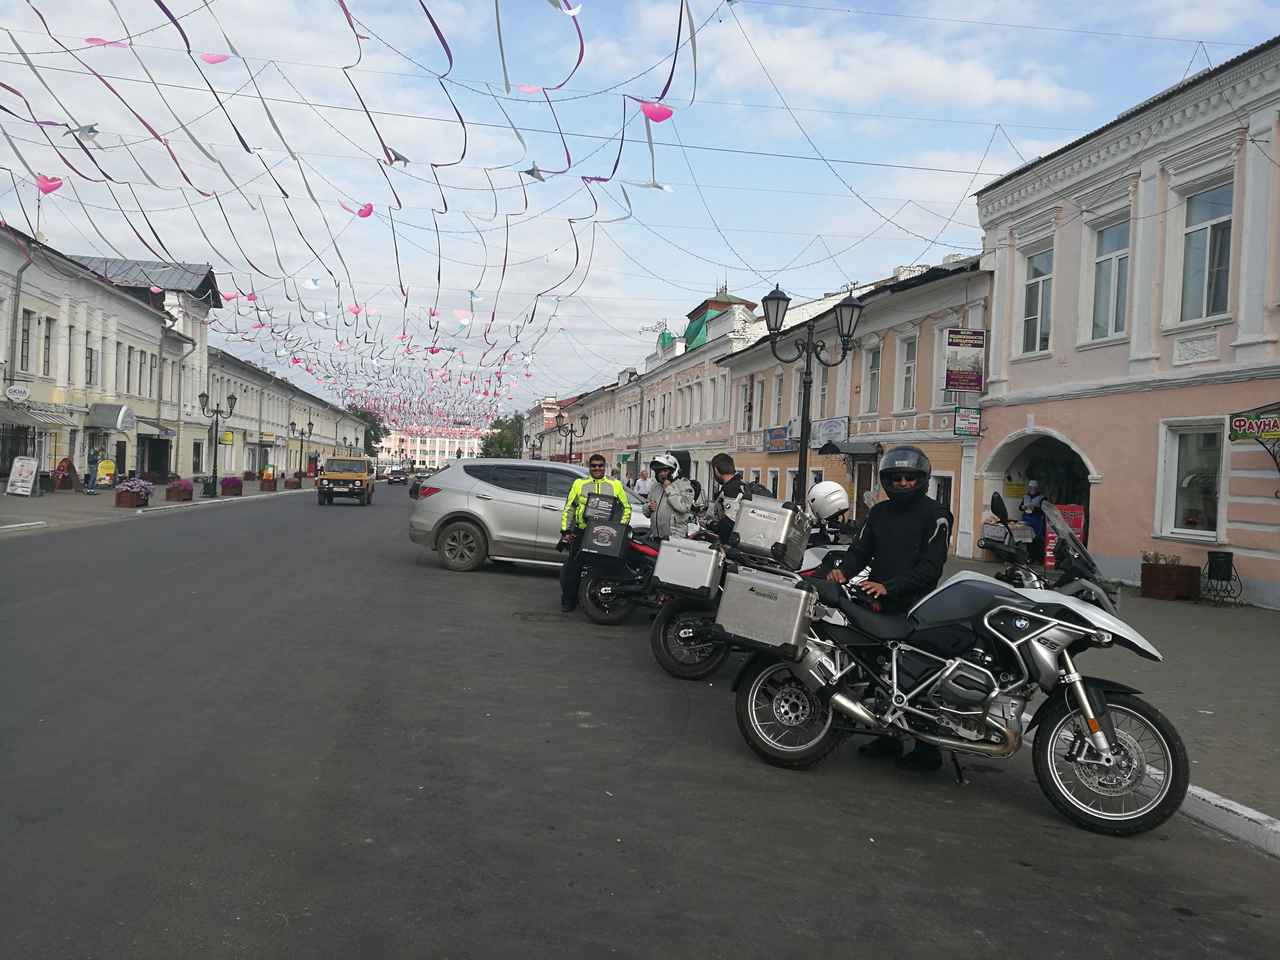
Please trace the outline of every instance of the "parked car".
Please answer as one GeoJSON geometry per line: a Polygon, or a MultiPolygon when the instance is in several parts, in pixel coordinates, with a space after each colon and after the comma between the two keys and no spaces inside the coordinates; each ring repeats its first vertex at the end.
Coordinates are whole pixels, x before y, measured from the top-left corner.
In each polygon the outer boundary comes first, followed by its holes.
{"type": "Polygon", "coordinates": [[[387,484],[403,484],[408,485],[409,481],[409,474],[402,468],[393,468],[387,473],[386,480],[387,484]]]}
{"type": "MultiPolygon", "coordinates": [[[[415,500],[409,520],[409,539],[438,552],[443,565],[454,571],[472,571],[481,567],[486,559],[559,567],[564,556],[555,549],[560,537],[561,512],[573,480],[588,474],[581,466],[537,460],[493,459],[469,459],[452,463],[409,490],[415,500]]],[[[649,522],[642,512],[642,501],[628,491],[632,504],[631,527],[641,536],[648,531],[649,522]]]]}

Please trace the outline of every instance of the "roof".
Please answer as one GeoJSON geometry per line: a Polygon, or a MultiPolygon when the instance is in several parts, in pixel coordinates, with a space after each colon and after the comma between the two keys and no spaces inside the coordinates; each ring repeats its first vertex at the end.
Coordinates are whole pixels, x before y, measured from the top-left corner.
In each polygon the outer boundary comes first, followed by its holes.
{"type": "Polygon", "coordinates": [[[345,407],[333,401],[317,396],[271,370],[239,357],[224,349],[209,345],[207,349],[211,367],[215,362],[220,369],[227,360],[234,365],[238,365],[246,371],[256,375],[264,376],[315,402],[318,406],[326,406],[337,412],[350,413],[345,407]]]}
{"type": "Polygon", "coordinates": [[[1104,132],[1117,126],[1137,115],[1207,80],[1217,77],[1248,59],[1280,45],[1280,34],[1210,69],[1204,69],[1121,113],[1113,120],[1051,152],[1028,162],[987,184],[976,192],[976,196],[980,196],[1048,161],[1064,154],[1104,132]]]}
{"type": "MultiPolygon", "coordinates": [[[[146,287],[157,286],[163,289],[200,294],[207,285],[215,294],[219,293],[211,265],[184,263],[174,264],[157,261],[144,261],[74,255],[72,259],[115,284],[126,287],[146,287]]],[[[214,306],[221,306],[220,296],[214,306]]]]}

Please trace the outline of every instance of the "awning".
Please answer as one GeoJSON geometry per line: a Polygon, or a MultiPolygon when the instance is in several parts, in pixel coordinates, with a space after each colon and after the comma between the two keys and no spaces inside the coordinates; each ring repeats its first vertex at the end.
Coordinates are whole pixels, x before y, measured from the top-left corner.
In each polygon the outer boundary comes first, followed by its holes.
{"type": "Polygon", "coordinates": [[[874,442],[845,440],[843,441],[829,442],[817,451],[821,455],[845,455],[857,460],[873,460],[877,458],[880,448],[880,444],[874,442]]]}
{"type": "Polygon", "coordinates": [[[136,428],[138,436],[155,436],[163,438],[171,438],[177,435],[175,431],[154,418],[137,417],[136,422],[136,428]]]}
{"type": "Polygon", "coordinates": [[[0,423],[25,428],[40,428],[42,424],[29,415],[25,410],[14,407],[0,406],[0,423]]]}
{"type": "Polygon", "coordinates": [[[85,419],[85,428],[129,433],[135,426],[135,415],[130,407],[118,404],[102,404],[96,403],[91,405],[85,419]]]}
{"type": "Polygon", "coordinates": [[[32,418],[44,424],[64,426],[75,426],[76,422],[66,415],[55,411],[37,409],[31,408],[29,412],[32,418]]]}

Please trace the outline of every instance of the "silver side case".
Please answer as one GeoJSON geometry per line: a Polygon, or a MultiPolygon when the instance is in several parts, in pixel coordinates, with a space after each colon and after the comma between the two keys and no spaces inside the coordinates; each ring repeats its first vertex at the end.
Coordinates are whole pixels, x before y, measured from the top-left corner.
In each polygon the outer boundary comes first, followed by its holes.
{"type": "Polygon", "coordinates": [[[808,590],[799,589],[794,578],[787,578],[749,570],[737,573],[726,573],[724,580],[723,592],[717,611],[716,623],[729,634],[750,641],[753,645],[771,648],[790,646],[798,652],[803,649],[810,622],[815,617],[816,595],[808,590]]]}

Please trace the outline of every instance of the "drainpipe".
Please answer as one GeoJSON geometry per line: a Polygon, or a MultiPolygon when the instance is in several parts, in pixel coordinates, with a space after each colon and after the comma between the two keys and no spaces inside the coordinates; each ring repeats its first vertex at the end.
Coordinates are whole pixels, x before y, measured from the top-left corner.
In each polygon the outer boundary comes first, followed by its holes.
{"type": "Polygon", "coordinates": [[[10,322],[10,346],[6,366],[6,386],[13,385],[16,381],[17,359],[16,354],[18,343],[18,322],[20,315],[20,299],[24,273],[33,263],[32,259],[28,259],[16,270],[12,300],[10,322]]]}
{"type": "MultiPolygon", "coordinates": [[[[178,363],[177,385],[176,389],[177,399],[176,436],[175,440],[176,456],[180,465],[182,455],[181,451],[183,416],[182,406],[183,388],[183,366],[185,362],[197,349],[198,343],[193,342],[188,352],[180,357],[178,363]]],[[[173,471],[180,474],[180,470],[173,471]]]]}

